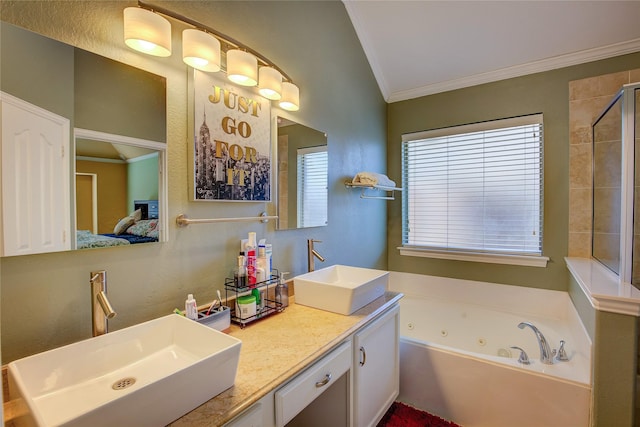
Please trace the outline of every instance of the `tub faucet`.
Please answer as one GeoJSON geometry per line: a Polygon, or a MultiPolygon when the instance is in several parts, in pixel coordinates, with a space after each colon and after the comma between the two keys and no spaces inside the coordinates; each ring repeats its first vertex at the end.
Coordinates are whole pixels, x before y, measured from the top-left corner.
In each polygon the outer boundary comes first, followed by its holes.
{"type": "Polygon", "coordinates": [[[320,255],[314,248],[314,243],[321,243],[321,241],[312,239],[308,239],[308,271],[311,272],[315,270],[315,258],[322,262],[325,262],[325,258],[320,255]]]}
{"type": "Polygon", "coordinates": [[[555,350],[551,351],[548,343],[544,336],[537,327],[532,324],[528,322],[522,322],[518,324],[518,328],[523,329],[527,326],[531,328],[535,334],[538,341],[539,346],[540,350],[540,361],[545,364],[553,364],[553,358],[556,352],[555,350]]]}
{"type": "Polygon", "coordinates": [[[100,271],[90,273],[91,294],[92,302],[92,315],[93,335],[94,337],[108,333],[108,320],[116,316],[116,313],[113,309],[106,295],[107,289],[106,273],[105,269],[100,271]]]}

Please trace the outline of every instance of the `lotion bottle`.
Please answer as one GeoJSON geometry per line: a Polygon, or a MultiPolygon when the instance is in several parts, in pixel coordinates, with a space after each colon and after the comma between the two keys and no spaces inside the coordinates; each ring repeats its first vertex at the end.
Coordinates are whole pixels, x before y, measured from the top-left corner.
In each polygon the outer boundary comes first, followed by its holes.
{"type": "Polygon", "coordinates": [[[258,271],[262,269],[262,274],[263,276],[261,280],[260,279],[257,281],[263,281],[270,280],[271,278],[270,262],[266,252],[266,247],[265,240],[263,239],[259,241],[258,250],[258,255],[256,264],[258,271]]]}
{"type": "Polygon", "coordinates": [[[192,320],[197,320],[198,318],[198,313],[197,304],[193,294],[188,294],[187,300],[185,302],[185,311],[186,317],[192,320]]]}
{"type": "Polygon", "coordinates": [[[248,241],[245,248],[246,257],[247,265],[247,271],[248,283],[249,287],[254,287],[257,281],[256,250],[256,232],[248,232],[248,241]]]}

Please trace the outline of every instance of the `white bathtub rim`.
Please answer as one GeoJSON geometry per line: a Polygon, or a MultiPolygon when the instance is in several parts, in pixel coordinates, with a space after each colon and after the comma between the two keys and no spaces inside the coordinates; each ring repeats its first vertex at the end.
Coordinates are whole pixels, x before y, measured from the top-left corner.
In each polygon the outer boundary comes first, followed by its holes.
{"type": "Polygon", "coordinates": [[[550,372],[540,372],[547,366],[536,360],[532,360],[530,365],[526,366],[519,364],[515,358],[511,358],[487,355],[480,355],[476,353],[460,349],[456,349],[443,345],[424,341],[419,339],[406,336],[401,336],[399,340],[412,344],[421,346],[455,356],[478,361],[500,367],[500,368],[509,369],[545,378],[550,378],[556,381],[578,386],[591,391],[592,386],[591,383],[567,378],[550,372]]]}
{"type": "Polygon", "coordinates": [[[485,282],[401,272],[390,271],[389,280],[389,290],[401,292],[407,296],[424,297],[474,304],[486,307],[491,307],[500,311],[506,311],[504,307],[510,307],[512,313],[521,314],[528,314],[560,319],[566,316],[567,299],[571,300],[567,292],[552,290],[485,282]],[[451,297],[452,289],[455,293],[455,297],[451,297]],[[526,298],[521,298],[524,293],[526,298]]]}

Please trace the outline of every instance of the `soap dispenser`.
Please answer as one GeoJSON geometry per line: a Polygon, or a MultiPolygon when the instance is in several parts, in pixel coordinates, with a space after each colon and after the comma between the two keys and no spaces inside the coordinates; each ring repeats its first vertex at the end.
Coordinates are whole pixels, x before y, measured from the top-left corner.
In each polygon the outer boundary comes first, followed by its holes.
{"type": "Polygon", "coordinates": [[[280,275],[279,281],[277,285],[275,290],[276,300],[282,303],[281,308],[283,309],[289,305],[289,299],[288,286],[285,282],[284,276],[290,272],[281,272],[280,275]]]}

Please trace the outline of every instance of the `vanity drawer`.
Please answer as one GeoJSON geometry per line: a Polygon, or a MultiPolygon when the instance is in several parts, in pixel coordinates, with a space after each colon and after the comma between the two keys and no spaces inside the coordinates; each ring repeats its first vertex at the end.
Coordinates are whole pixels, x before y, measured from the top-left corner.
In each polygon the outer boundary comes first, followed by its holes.
{"type": "Polygon", "coordinates": [[[329,353],[305,371],[300,374],[275,393],[275,409],[276,427],[282,427],[287,423],[325,391],[339,378],[351,369],[352,351],[351,342],[347,341],[329,353]]]}

